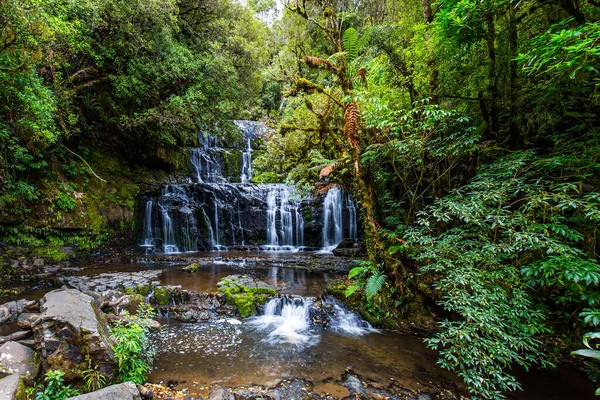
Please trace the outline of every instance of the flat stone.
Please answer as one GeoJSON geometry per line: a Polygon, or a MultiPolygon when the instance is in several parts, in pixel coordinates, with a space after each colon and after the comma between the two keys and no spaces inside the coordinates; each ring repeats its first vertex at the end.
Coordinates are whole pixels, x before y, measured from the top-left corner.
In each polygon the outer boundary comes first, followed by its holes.
{"type": "Polygon", "coordinates": [[[20,393],[24,388],[20,374],[12,374],[0,380],[0,400],[20,400],[25,398],[25,393],[20,393]]]}
{"type": "Polygon", "coordinates": [[[73,397],[72,397],[67,400],[140,400],[141,398],[139,391],[134,383],[130,382],[114,385],[113,385],[97,391],[73,397]]]}
{"type": "Polygon", "coordinates": [[[16,342],[7,342],[0,347],[0,372],[7,374],[20,374],[25,380],[32,381],[37,377],[40,365],[39,360],[37,360],[36,353],[30,348],[16,342]]]}

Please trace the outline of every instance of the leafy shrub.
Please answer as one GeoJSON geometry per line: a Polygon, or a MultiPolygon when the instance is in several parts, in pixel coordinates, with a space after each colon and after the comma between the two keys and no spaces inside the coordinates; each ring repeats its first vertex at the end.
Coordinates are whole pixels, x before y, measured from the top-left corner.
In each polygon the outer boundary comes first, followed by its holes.
{"type": "Polygon", "coordinates": [[[57,370],[49,370],[46,374],[44,380],[46,382],[46,386],[43,390],[36,393],[36,400],[62,400],[79,395],[79,392],[64,383],[64,372],[57,370]]]}
{"type": "Polygon", "coordinates": [[[116,345],[114,349],[118,363],[119,379],[122,382],[130,381],[140,385],[144,382],[151,367],[155,351],[152,347],[149,338],[149,329],[154,313],[153,309],[149,306],[145,304],[140,304],[137,316],[132,316],[125,312],[121,315],[125,317],[123,321],[117,321],[113,327],[111,337],[115,341],[116,345]]]}

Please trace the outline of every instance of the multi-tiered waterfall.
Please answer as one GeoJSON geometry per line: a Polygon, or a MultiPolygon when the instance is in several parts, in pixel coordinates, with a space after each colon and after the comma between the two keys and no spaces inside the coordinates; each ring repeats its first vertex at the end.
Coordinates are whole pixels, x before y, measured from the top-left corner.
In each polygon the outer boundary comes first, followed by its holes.
{"type": "Polygon", "coordinates": [[[295,251],[305,248],[317,249],[322,246],[330,250],[344,238],[357,239],[357,228],[356,207],[351,197],[340,188],[332,188],[322,200],[315,198],[300,198],[292,187],[280,184],[252,184],[252,157],[255,147],[253,143],[260,142],[265,130],[264,124],[252,121],[234,121],[240,133],[237,146],[229,144],[217,136],[201,133],[198,137],[198,146],[190,149],[191,173],[186,182],[174,183],[150,190],[141,196],[140,205],[141,246],[151,253],[163,253],[167,254],[205,250],[226,250],[231,246],[260,248],[270,251],[295,251]]]}

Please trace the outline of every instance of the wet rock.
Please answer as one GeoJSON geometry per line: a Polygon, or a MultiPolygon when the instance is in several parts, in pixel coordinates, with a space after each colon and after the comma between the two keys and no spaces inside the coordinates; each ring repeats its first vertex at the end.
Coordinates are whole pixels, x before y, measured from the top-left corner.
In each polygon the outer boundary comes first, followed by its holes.
{"type": "Polygon", "coordinates": [[[0,306],[0,324],[10,321],[16,320],[19,314],[35,306],[36,302],[23,299],[21,300],[13,301],[5,303],[0,306]]]}
{"type": "Polygon", "coordinates": [[[32,382],[37,377],[40,365],[35,353],[32,349],[16,342],[6,342],[0,348],[0,372],[7,374],[19,374],[27,381],[32,382]]]}
{"type": "Polygon", "coordinates": [[[97,307],[93,298],[79,291],[72,289],[59,289],[46,294],[43,299],[41,308],[42,312],[39,319],[33,326],[35,339],[43,357],[51,369],[60,369],[65,373],[65,380],[72,380],[80,375],[80,365],[88,355],[93,365],[98,365],[98,371],[104,375],[108,381],[112,380],[116,367],[116,362],[109,337],[109,332],[105,316],[97,307]]]}
{"type": "Polygon", "coordinates": [[[141,398],[139,390],[134,383],[130,382],[114,385],[113,385],[97,391],[73,397],[69,398],[69,400],[140,400],[141,398]]]}
{"type": "Polygon", "coordinates": [[[337,245],[336,249],[350,249],[355,247],[355,239],[345,238],[337,245]]]}
{"type": "Polygon", "coordinates": [[[368,396],[364,387],[361,382],[357,377],[350,375],[348,375],[344,383],[344,384],[348,389],[352,395],[359,395],[368,398],[368,396]]]}
{"type": "Polygon", "coordinates": [[[32,329],[32,325],[39,319],[39,314],[37,313],[22,313],[24,314],[20,314],[17,320],[17,325],[23,329],[32,329]]]}
{"type": "Polygon", "coordinates": [[[192,273],[196,272],[199,270],[200,266],[198,263],[195,263],[183,268],[183,271],[186,271],[192,273]]]}
{"type": "Polygon", "coordinates": [[[19,374],[12,374],[0,380],[0,400],[22,400],[26,398],[25,387],[19,374]]]}
{"type": "Polygon", "coordinates": [[[6,336],[0,336],[0,344],[3,344],[7,342],[14,341],[18,341],[29,338],[32,334],[31,331],[18,331],[6,336]]]}

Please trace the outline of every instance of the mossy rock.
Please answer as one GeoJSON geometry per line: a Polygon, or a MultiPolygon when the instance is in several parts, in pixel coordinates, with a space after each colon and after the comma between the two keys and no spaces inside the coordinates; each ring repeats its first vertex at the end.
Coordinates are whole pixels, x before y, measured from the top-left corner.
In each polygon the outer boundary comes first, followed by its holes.
{"type": "Polygon", "coordinates": [[[237,311],[240,316],[245,317],[256,314],[256,306],[265,304],[268,299],[276,295],[276,288],[249,275],[232,275],[221,279],[217,286],[219,287],[219,291],[225,294],[228,304],[236,306],[237,311]]]}
{"type": "Polygon", "coordinates": [[[183,268],[183,271],[186,271],[192,273],[196,272],[200,269],[200,265],[197,263],[195,263],[183,268]]]}
{"type": "Polygon", "coordinates": [[[145,297],[140,294],[135,293],[137,294],[131,294],[129,297],[129,303],[125,304],[121,308],[125,310],[131,315],[136,315],[141,304],[145,303],[145,297]]]}
{"type": "Polygon", "coordinates": [[[154,291],[154,297],[158,305],[163,306],[168,305],[170,302],[172,295],[172,289],[165,287],[157,287],[154,291]]]}
{"type": "Polygon", "coordinates": [[[140,295],[144,297],[148,296],[151,292],[152,288],[150,284],[146,285],[142,285],[135,287],[136,288],[132,291],[136,294],[140,295]]]}

